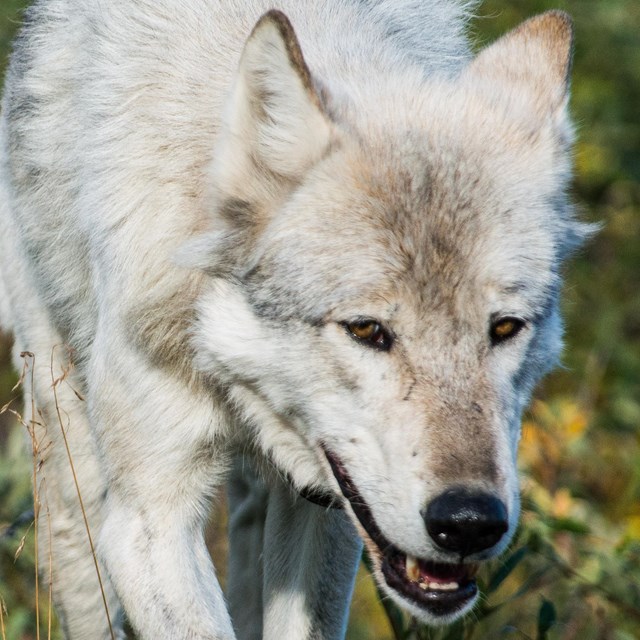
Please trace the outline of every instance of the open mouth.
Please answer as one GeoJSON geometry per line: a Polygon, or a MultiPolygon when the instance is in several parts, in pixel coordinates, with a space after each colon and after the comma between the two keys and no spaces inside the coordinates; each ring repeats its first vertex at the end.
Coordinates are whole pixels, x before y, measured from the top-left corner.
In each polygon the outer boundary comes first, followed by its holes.
{"type": "Polygon", "coordinates": [[[348,501],[357,519],[366,533],[365,542],[372,561],[378,563],[379,570],[388,586],[415,606],[435,617],[453,616],[469,606],[475,598],[478,590],[475,578],[479,564],[463,563],[445,563],[416,558],[403,552],[388,541],[382,533],[374,519],[370,509],[358,491],[345,468],[336,456],[323,447],[325,454],[343,494],[348,501]]]}

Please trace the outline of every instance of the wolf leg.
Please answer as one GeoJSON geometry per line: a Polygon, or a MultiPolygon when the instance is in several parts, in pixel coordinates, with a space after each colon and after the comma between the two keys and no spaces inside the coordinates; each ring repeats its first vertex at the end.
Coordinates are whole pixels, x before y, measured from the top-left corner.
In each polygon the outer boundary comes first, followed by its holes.
{"type": "Polygon", "coordinates": [[[355,576],[362,549],[361,543],[353,526],[342,510],[323,508],[292,494],[290,487],[280,482],[270,488],[264,539],[264,596],[264,640],[287,638],[299,640],[340,640],[344,637],[355,576]]]}
{"type": "MultiPolygon", "coordinates": [[[[90,411],[111,480],[106,505],[106,515],[98,547],[127,615],[139,637],[144,640],[233,640],[235,635],[204,539],[204,529],[212,496],[225,475],[223,456],[217,448],[220,432],[214,432],[217,425],[223,425],[223,417],[215,413],[214,397],[204,391],[197,393],[166,372],[147,365],[138,352],[101,347],[103,338],[97,336],[91,368],[90,411]]],[[[108,344],[112,345],[115,338],[109,337],[108,344]]]]}
{"type": "Polygon", "coordinates": [[[262,590],[263,574],[262,559],[264,530],[268,497],[268,490],[251,467],[248,460],[238,456],[235,462],[228,481],[229,525],[229,562],[227,582],[227,596],[235,631],[240,640],[262,640],[262,590]]]}

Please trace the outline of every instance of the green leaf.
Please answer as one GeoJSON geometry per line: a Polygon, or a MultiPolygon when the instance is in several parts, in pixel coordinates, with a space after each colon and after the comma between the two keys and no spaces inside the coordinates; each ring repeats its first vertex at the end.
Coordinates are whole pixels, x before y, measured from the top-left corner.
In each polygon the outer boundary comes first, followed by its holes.
{"type": "Polygon", "coordinates": [[[544,597],[539,610],[538,619],[538,631],[537,640],[546,640],[548,632],[555,623],[556,619],[556,612],[553,603],[545,598],[544,597]]]}
{"type": "Polygon", "coordinates": [[[529,551],[529,547],[525,545],[517,550],[506,559],[498,571],[495,572],[491,578],[488,585],[484,590],[486,594],[493,593],[512,572],[529,551]]]}
{"type": "Polygon", "coordinates": [[[587,524],[571,518],[554,518],[549,521],[550,528],[555,531],[566,531],[572,533],[584,535],[590,533],[590,529],[587,524]]]}

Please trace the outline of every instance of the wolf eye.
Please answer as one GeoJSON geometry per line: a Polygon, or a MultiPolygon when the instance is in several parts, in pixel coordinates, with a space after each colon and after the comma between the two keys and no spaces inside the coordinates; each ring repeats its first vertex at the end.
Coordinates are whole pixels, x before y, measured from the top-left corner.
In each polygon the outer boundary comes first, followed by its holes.
{"type": "Polygon", "coordinates": [[[524,327],[525,323],[523,319],[508,316],[500,318],[491,324],[490,335],[491,340],[494,345],[502,342],[514,337],[524,327]]]}
{"type": "Polygon", "coordinates": [[[382,327],[378,321],[371,319],[361,319],[353,321],[342,323],[353,338],[369,347],[375,348],[379,350],[386,351],[390,349],[392,345],[393,339],[390,333],[382,327]]]}

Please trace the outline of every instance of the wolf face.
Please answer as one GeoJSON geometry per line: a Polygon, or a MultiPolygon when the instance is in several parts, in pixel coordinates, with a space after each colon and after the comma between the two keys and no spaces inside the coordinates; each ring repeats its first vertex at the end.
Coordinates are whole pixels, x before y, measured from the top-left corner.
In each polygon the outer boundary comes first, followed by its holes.
{"type": "Polygon", "coordinates": [[[537,380],[558,360],[562,329],[558,312],[559,264],[587,230],[574,221],[563,193],[569,176],[570,128],[566,113],[571,27],[566,15],[554,12],[533,19],[482,52],[457,78],[416,79],[409,68],[394,94],[371,87],[356,98],[331,90],[331,78],[312,77],[288,19],[273,11],[260,21],[245,46],[214,163],[212,207],[217,231],[199,242],[199,262],[211,276],[209,292],[201,299],[195,341],[200,369],[230,384],[231,393],[261,450],[298,488],[311,487],[341,495],[367,546],[379,583],[392,598],[429,623],[453,619],[473,605],[477,591],[473,578],[478,563],[504,550],[515,530],[519,509],[516,459],[521,413],[537,380]]]}

